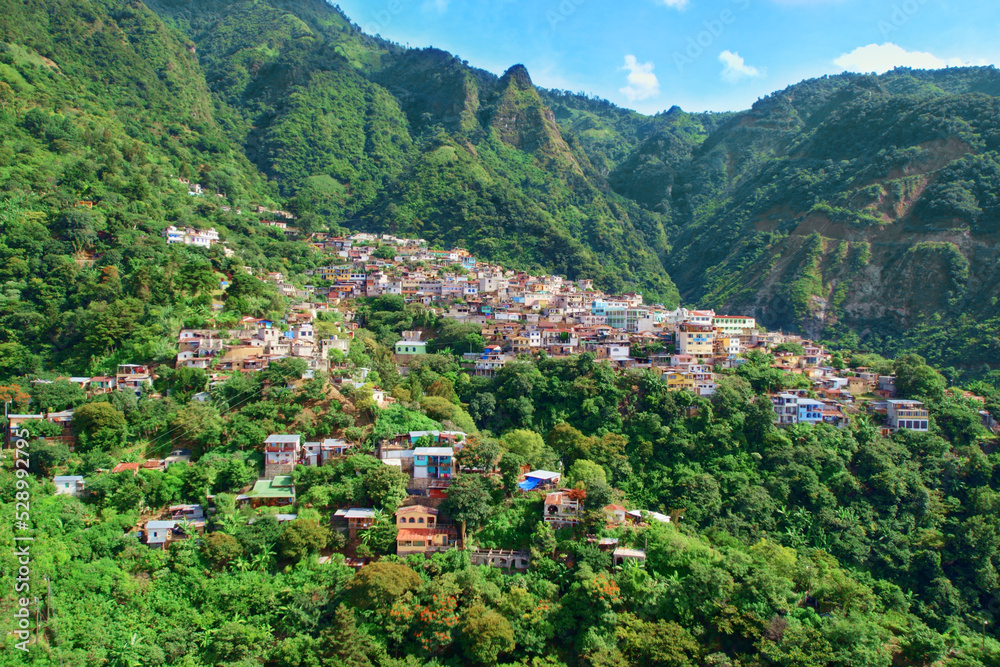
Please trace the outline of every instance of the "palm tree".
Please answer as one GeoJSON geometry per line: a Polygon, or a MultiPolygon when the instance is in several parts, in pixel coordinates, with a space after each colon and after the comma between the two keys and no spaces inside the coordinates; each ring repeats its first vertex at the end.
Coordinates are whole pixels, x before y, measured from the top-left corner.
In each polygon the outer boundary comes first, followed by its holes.
{"type": "Polygon", "coordinates": [[[109,665],[112,667],[140,667],[141,663],[135,655],[135,651],[140,642],[137,633],[133,633],[130,639],[126,641],[121,645],[112,649],[109,665]]]}
{"type": "Polygon", "coordinates": [[[253,556],[251,560],[251,565],[256,569],[260,571],[266,571],[270,567],[273,557],[275,556],[274,545],[268,545],[265,550],[253,556]]]}
{"type": "Polygon", "coordinates": [[[377,527],[381,527],[386,520],[383,510],[375,508],[373,516],[373,521],[370,527],[361,534],[360,539],[362,544],[366,547],[370,548],[373,532],[377,527]]]}

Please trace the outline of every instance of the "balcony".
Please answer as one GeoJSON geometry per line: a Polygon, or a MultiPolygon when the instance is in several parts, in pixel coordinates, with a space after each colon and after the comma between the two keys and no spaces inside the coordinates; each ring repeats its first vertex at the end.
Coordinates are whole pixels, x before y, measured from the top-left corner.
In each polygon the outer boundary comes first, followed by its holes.
{"type": "Polygon", "coordinates": [[[929,416],[929,412],[925,410],[898,410],[895,414],[898,420],[904,418],[908,419],[927,419],[929,416]]]}

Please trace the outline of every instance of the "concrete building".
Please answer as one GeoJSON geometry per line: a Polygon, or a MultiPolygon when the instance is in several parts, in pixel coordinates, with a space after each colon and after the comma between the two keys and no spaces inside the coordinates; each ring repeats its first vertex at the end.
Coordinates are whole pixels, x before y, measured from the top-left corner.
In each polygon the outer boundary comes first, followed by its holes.
{"type": "Polygon", "coordinates": [[[715,353],[714,345],[715,341],[715,332],[711,324],[683,324],[678,327],[677,335],[677,352],[682,355],[689,355],[699,360],[712,358],[715,353]]]}
{"type": "Polygon", "coordinates": [[[565,490],[546,494],[543,510],[543,520],[557,529],[564,527],[577,525],[581,520],[582,510],[580,501],[571,497],[570,492],[565,490]]]}
{"type": "Polygon", "coordinates": [[[888,421],[890,428],[894,430],[905,429],[925,432],[929,430],[929,412],[924,408],[924,404],[920,401],[910,400],[891,399],[886,401],[888,421]]]}
{"type": "Polygon", "coordinates": [[[272,479],[279,475],[290,475],[301,458],[301,436],[286,434],[273,434],[268,436],[264,443],[265,463],[265,479],[272,479]]]}
{"type": "Polygon", "coordinates": [[[54,476],[53,481],[56,487],[56,495],[69,495],[75,497],[80,496],[84,489],[84,477],[80,476],[54,476]]]}
{"type": "Polygon", "coordinates": [[[453,457],[454,451],[452,447],[416,447],[413,451],[414,455],[413,470],[413,476],[415,480],[422,479],[451,479],[453,475],[453,457]]]}
{"type": "Polygon", "coordinates": [[[473,565],[484,565],[498,568],[500,569],[525,571],[529,568],[530,562],[530,555],[528,551],[498,550],[488,549],[490,550],[475,550],[470,552],[470,560],[473,565]]]}

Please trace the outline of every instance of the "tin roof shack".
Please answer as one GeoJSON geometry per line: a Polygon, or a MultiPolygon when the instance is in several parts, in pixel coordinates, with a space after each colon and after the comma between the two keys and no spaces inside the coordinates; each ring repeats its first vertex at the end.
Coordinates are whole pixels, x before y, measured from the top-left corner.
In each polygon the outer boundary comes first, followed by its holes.
{"type": "Polygon", "coordinates": [[[351,443],[340,439],[332,438],[327,438],[322,441],[311,442],[307,442],[302,445],[301,462],[305,465],[317,466],[326,464],[327,462],[347,455],[355,446],[351,443]]]}
{"type": "Polygon", "coordinates": [[[375,520],[376,516],[376,510],[372,508],[347,508],[337,510],[332,517],[332,522],[335,529],[347,532],[349,539],[356,539],[358,532],[371,527],[375,520]]]}
{"type": "Polygon", "coordinates": [[[259,480],[245,497],[250,501],[252,507],[271,506],[286,506],[295,504],[295,490],[291,475],[280,475],[271,479],[259,480]]]}
{"type": "Polygon", "coordinates": [[[9,442],[13,443],[20,438],[24,430],[48,444],[59,443],[66,444],[72,452],[76,444],[76,438],[73,426],[73,409],[64,411],[33,414],[7,414],[8,424],[9,442]],[[37,421],[44,421],[57,426],[59,430],[33,425],[37,421]],[[42,434],[50,431],[54,432],[53,436],[42,434]]]}
{"type": "Polygon", "coordinates": [[[204,523],[205,519],[205,513],[201,504],[181,504],[169,506],[168,510],[173,520],[178,521],[200,522],[204,523]]]}
{"type": "Polygon", "coordinates": [[[522,480],[518,483],[518,487],[523,491],[544,490],[551,490],[557,488],[561,479],[561,474],[557,472],[546,471],[542,470],[535,470],[525,474],[522,480]]]}
{"type": "Polygon", "coordinates": [[[151,520],[146,523],[145,530],[146,544],[151,548],[161,549],[167,547],[172,542],[186,539],[191,535],[196,535],[204,530],[204,520],[199,521],[171,520],[151,520]]]}

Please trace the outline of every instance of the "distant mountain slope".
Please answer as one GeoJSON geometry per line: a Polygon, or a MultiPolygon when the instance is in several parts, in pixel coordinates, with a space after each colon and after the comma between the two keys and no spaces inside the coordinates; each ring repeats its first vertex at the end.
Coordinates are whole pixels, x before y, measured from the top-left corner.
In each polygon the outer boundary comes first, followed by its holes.
{"type": "MultiPolygon", "coordinates": [[[[124,230],[202,216],[193,202],[160,204],[172,176],[193,178],[232,201],[288,205],[306,232],[326,224],[420,235],[438,244],[464,243],[478,255],[514,266],[596,278],[606,290],[642,289],[650,300],[690,302],[754,313],[766,324],[834,338],[856,332],[877,346],[939,348],[935,332],[918,327],[993,322],[997,314],[1000,141],[997,127],[1000,74],[991,67],[925,72],[900,69],[881,76],[845,74],[797,83],[740,113],[690,114],[677,108],[649,117],[577,94],[536,89],[525,67],[514,66],[500,78],[437,49],[409,49],[365,34],[342,13],[322,0],[153,0],[123,4],[108,0],[0,1],[1,80],[9,89],[9,135],[0,164],[0,187],[34,196],[59,190],[63,198],[125,196],[124,230]],[[94,127],[108,130],[94,144],[94,127]]],[[[948,361],[969,367],[988,364],[993,347],[980,345],[948,361]]],[[[213,209],[209,219],[239,235],[253,230],[213,209]]]]}
{"type": "Polygon", "coordinates": [[[815,334],[842,324],[881,336],[897,336],[934,315],[947,318],[969,313],[984,317],[997,314],[996,303],[983,295],[994,293],[1000,280],[1000,177],[1000,118],[1000,100],[977,91],[997,91],[1000,74],[989,68],[932,73],[899,71],[881,77],[845,76],[803,83],[775,95],[723,124],[693,155],[693,162],[679,178],[688,182],[683,202],[690,207],[690,218],[674,239],[674,248],[666,263],[688,298],[723,308],[750,308],[774,325],[800,326],[815,334]]]}
{"type": "Polygon", "coordinates": [[[0,0],[0,359],[0,375],[32,374],[42,368],[75,369],[96,374],[113,368],[117,361],[168,357],[171,331],[183,321],[198,325],[211,310],[210,286],[219,284],[211,269],[230,272],[242,266],[288,270],[304,257],[308,246],[294,243],[260,225],[250,214],[252,205],[275,207],[282,200],[223,128],[231,119],[210,93],[193,44],[142,4],[94,0],[0,0]],[[240,259],[227,259],[221,246],[212,247],[208,258],[165,243],[160,233],[169,225],[214,226],[240,259]],[[186,180],[204,191],[192,197],[186,180]]]}
{"type": "Polygon", "coordinates": [[[297,211],[367,229],[386,229],[423,236],[436,243],[464,243],[479,255],[525,268],[541,268],[575,277],[588,275],[611,290],[640,289],[653,299],[676,304],[678,295],[661,262],[667,251],[666,216],[615,193],[581,147],[567,139],[523,67],[514,67],[500,79],[435,49],[409,50],[364,35],[335,9],[317,0],[302,2],[188,2],[184,0],[154,0],[149,5],[194,40],[210,86],[227,116],[239,119],[229,129],[232,140],[242,142],[247,156],[291,198],[297,211]]]}

